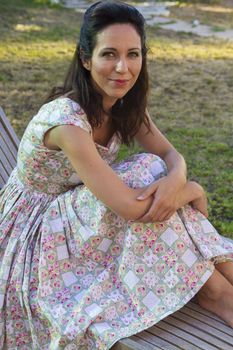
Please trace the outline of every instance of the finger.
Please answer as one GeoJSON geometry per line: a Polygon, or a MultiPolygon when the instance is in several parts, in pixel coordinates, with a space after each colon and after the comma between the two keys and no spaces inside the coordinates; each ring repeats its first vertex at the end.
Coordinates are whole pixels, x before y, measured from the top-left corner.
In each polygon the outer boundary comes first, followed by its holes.
{"type": "Polygon", "coordinates": [[[143,223],[147,223],[151,222],[150,219],[145,215],[147,214],[144,215],[136,220],[134,221],[137,222],[143,223]]]}
{"type": "Polygon", "coordinates": [[[207,207],[193,206],[193,208],[197,210],[201,213],[206,217],[208,217],[208,211],[207,207]]]}
{"type": "Polygon", "coordinates": [[[166,221],[170,219],[174,214],[176,212],[172,211],[170,211],[165,214],[164,215],[160,220],[162,221],[166,221]]]}
{"type": "Polygon", "coordinates": [[[172,213],[169,209],[169,211],[165,211],[161,214],[160,215],[156,215],[154,219],[157,221],[161,222],[166,220],[171,219],[169,218],[173,215],[173,211],[172,213]]]}
{"type": "Polygon", "coordinates": [[[208,211],[205,209],[201,209],[203,210],[199,210],[207,219],[208,216],[208,211]]]}
{"type": "Polygon", "coordinates": [[[157,215],[158,207],[156,198],[155,198],[151,205],[149,209],[144,215],[144,216],[148,223],[149,222],[154,222],[157,215]]]}
{"type": "Polygon", "coordinates": [[[143,223],[160,222],[167,220],[168,220],[174,215],[175,211],[168,211],[159,216],[157,215],[153,216],[153,214],[149,214],[149,213],[146,214],[142,217],[137,220],[138,221],[143,223]]]}
{"type": "Polygon", "coordinates": [[[150,222],[163,221],[164,217],[168,215],[168,212],[166,211],[163,212],[158,215],[157,210],[156,212],[156,208],[154,209],[151,208],[144,216],[144,220],[145,218],[146,222],[150,222]]]}
{"type": "Polygon", "coordinates": [[[164,220],[165,217],[170,213],[171,209],[166,207],[163,207],[159,202],[155,202],[153,209],[151,206],[152,213],[148,213],[157,221],[161,221],[164,220]]]}
{"type": "Polygon", "coordinates": [[[144,200],[152,195],[157,189],[159,184],[156,182],[153,183],[145,188],[137,198],[139,200],[144,200]]]}

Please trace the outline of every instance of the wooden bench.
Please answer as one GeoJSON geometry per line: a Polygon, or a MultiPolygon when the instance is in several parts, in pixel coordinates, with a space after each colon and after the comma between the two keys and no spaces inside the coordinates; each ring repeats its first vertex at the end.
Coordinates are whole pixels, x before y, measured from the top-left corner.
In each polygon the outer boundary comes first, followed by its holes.
{"type": "Polygon", "coordinates": [[[191,300],[188,304],[178,311],[162,320],[154,326],[129,338],[123,339],[113,346],[111,350],[165,350],[218,350],[233,350],[233,329],[228,326],[220,319],[213,314],[203,309],[191,300]]]}
{"type": "MultiPolygon", "coordinates": [[[[229,327],[220,319],[213,314],[200,308],[193,300],[181,309],[173,314],[167,317],[154,326],[129,338],[122,339],[113,346],[112,350],[200,350],[233,350],[233,330],[229,327]]],[[[15,133],[1,107],[0,108],[0,188],[4,185],[16,163],[17,152],[19,141],[15,133]]]]}
{"type": "Polygon", "coordinates": [[[6,182],[11,172],[15,166],[16,164],[17,155],[17,151],[19,143],[19,141],[13,129],[4,112],[2,108],[0,106],[0,190],[6,182]]]}

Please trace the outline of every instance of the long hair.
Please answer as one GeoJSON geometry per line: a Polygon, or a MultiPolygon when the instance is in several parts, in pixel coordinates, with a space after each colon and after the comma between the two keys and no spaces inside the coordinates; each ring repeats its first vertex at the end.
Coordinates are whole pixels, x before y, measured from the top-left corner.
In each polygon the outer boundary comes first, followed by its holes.
{"type": "Polygon", "coordinates": [[[147,118],[146,111],[148,92],[148,87],[147,54],[145,28],[145,20],[138,10],[134,7],[120,1],[108,0],[104,0],[96,3],[89,7],[84,15],[83,23],[81,27],[79,41],[76,48],[74,56],[66,76],[63,86],[53,88],[46,101],[50,101],[60,96],[67,94],[80,105],[87,115],[88,120],[92,127],[96,127],[101,126],[103,109],[102,102],[102,96],[94,87],[91,80],[90,72],[84,67],[82,61],[91,59],[93,51],[95,47],[98,33],[109,25],[121,23],[126,24],[131,24],[140,36],[142,51],[142,66],[137,80],[134,85],[121,100],[117,100],[111,110],[111,117],[114,131],[117,132],[123,143],[129,145],[143,122],[150,131],[148,116],[147,118]]]}

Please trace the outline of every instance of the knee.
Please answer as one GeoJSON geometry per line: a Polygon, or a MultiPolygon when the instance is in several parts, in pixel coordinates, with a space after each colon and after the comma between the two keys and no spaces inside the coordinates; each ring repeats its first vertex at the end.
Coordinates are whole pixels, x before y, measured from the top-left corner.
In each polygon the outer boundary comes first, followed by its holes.
{"type": "Polygon", "coordinates": [[[162,177],[167,175],[167,173],[168,173],[166,164],[160,157],[156,157],[151,163],[150,168],[150,170],[155,179],[156,180],[157,180],[162,177]]]}
{"type": "Polygon", "coordinates": [[[165,162],[158,156],[154,154],[148,153],[143,153],[138,156],[141,158],[144,167],[148,168],[148,169],[153,177],[154,177],[154,180],[157,180],[162,177],[166,175],[167,175],[167,167],[165,162]]]}

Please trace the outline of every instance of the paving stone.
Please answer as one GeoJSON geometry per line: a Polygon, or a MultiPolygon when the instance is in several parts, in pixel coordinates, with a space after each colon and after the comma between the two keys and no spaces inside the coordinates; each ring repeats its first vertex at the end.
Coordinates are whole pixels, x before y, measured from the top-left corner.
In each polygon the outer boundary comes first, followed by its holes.
{"type": "MultiPolygon", "coordinates": [[[[172,30],[177,32],[181,32],[192,33],[200,36],[209,37],[213,36],[222,39],[233,41],[233,29],[230,29],[223,31],[214,32],[210,26],[203,25],[199,24],[199,21],[197,20],[191,23],[176,19],[168,17],[170,13],[168,8],[175,5],[171,2],[160,3],[152,0],[152,1],[143,2],[135,6],[143,15],[145,18],[147,25],[153,26],[154,25],[158,25],[165,29],[172,30]]],[[[90,5],[90,1],[80,0],[61,0],[63,5],[68,8],[74,8],[75,11],[83,13],[90,5]]]]}

